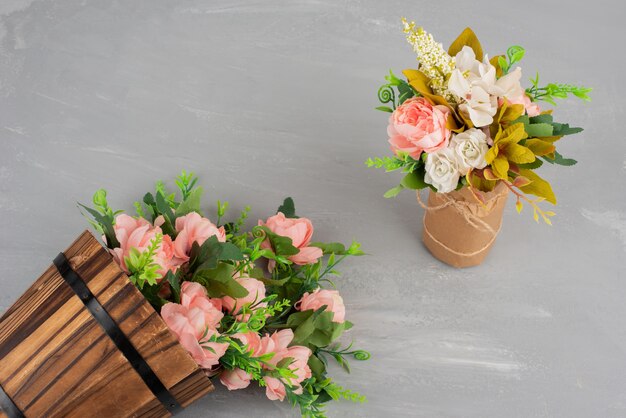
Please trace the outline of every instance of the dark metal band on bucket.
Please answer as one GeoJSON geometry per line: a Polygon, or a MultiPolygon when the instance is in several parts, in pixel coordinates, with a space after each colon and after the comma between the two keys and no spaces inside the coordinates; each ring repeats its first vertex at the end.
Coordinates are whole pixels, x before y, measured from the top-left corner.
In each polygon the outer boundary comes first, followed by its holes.
{"type": "Polygon", "coordinates": [[[132,366],[155,396],[164,406],[172,414],[182,409],[179,403],[163,384],[122,331],[117,324],[92,293],[84,282],[72,268],[64,254],[60,253],[54,260],[54,264],[63,278],[81,300],[94,318],[100,325],[132,366]]]}

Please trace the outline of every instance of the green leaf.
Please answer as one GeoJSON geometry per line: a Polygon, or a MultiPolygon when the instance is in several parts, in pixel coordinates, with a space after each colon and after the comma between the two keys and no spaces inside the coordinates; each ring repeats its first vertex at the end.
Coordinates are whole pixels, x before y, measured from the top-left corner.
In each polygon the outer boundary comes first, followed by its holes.
{"type": "Polygon", "coordinates": [[[425,174],[424,170],[419,170],[409,173],[402,179],[401,184],[404,188],[416,190],[420,190],[424,188],[428,187],[428,185],[424,180],[424,174],[425,174]]]}
{"type": "Polygon", "coordinates": [[[533,161],[534,162],[523,164],[518,164],[518,167],[528,169],[535,169],[540,167],[543,165],[543,161],[540,159],[538,158],[533,161]]]}
{"type": "Polygon", "coordinates": [[[296,216],[295,205],[294,201],[291,197],[287,197],[284,201],[282,205],[278,207],[277,213],[282,212],[285,216],[287,218],[298,218],[298,216],[296,216]]]}
{"type": "Polygon", "coordinates": [[[312,374],[317,378],[322,378],[326,371],[326,367],[324,363],[315,355],[311,355],[308,361],[308,365],[311,370],[312,374]]]}
{"type": "Polygon", "coordinates": [[[383,196],[386,198],[392,198],[396,196],[403,190],[404,190],[404,186],[401,184],[400,184],[386,191],[383,196]]]}
{"type": "Polygon", "coordinates": [[[577,127],[570,127],[569,124],[557,123],[556,122],[552,124],[554,128],[554,132],[553,135],[556,136],[562,136],[574,134],[579,133],[583,131],[583,128],[577,127]]]}
{"type": "Polygon", "coordinates": [[[156,207],[160,214],[162,214],[165,220],[165,222],[161,227],[164,233],[174,236],[176,233],[174,226],[175,224],[176,216],[172,210],[170,205],[163,194],[161,192],[157,192],[156,197],[156,207]]]}
{"type": "Polygon", "coordinates": [[[197,268],[213,268],[217,266],[218,261],[222,260],[239,261],[243,260],[243,254],[239,248],[230,242],[219,242],[216,236],[210,236],[200,247],[195,241],[190,252],[190,260],[189,264],[192,271],[197,268]]]}
{"type": "Polygon", "coordinates": [[[324,254],[333,254],[342,255],[347,253],[345,246],[341,243],[335,242],[327,243],[317,242],[313,242],[308,245],[322,249],[324,254]]]}
{"type": "Polygon", "coordinates": [[[529,118],[529,122],[534,124],[535,123],[543,123],[552,124],[553,120],[553,116],[550,114],[542,114],[529,118]]]}
{"type": "Polygon", "coordinates": [[[399,93],[398,102],[399,105],[403,103],[408,99],[415,96],[415,93],[413,89],[409,84],[402,80],[400,84],[397,87],[399,93]]]}
{"type": "Polygon", "coordinates": [[[341,335],[345,329],[345,323],[332,322],[333,313],[325,310],[327,306],[323,306],[315,311],[311,310],[295,313],[290,316],[287,321],[287,325],[294,330],[294,338],[291,345],[303,345],[311,347],[326,347],[341,335]]]}
{"type": "Polygon", "coordinates": [[[287,257],[293,255],[298,254],[300,250],[293,245],[291,238],[278,235],[274,233],[268,228],[265,226],[259,226],[265,233],[272,247],[273,251],[276,255],[281,256],[287,257]]]}
{"type": "Polygon", "coordinates": [[[379,106],[375,108],[377,110],[386,112],[391,113],[393,113],[393,109],[387,106],[379,106]]]}
{"type": "Polygon", "coordinates": [[[555,158],[551,159],[546,156],[542,157],[543,158],[548,162],[552,164],[555,164],[565,166],[572,166],[576,164],[577,162],[576,160],[568,158],[564,158],[561,154],[556,151],[554,152],[555,158]]]}
{"type": "Polygon", "coordinates": [[[176,303],[180,303],[181,281],[177,274],[175,274],[170,271],[168,271],[164,279],[170,286],[172,293],[172,301],[176,303]]]}
{"type": "Polygon", "coordinates": [[[203,268],[196,271],[192,280],[205,286],[210,297],[219,298],[219,297],[228,296],[235,298],[242,298],[248,295],[248,291],[233,278],[234,266],[226,263],[220,262],[216,268],[203,268]]]}
{"type": "Polygon", "coordinates": [[[101,227],[106,238],[108,248],[118,248],[120,244],[116,237],[115,232],[113,227],[114,223],[114,219],[112,215],[104,215],[96,210],[86,206],[80,203],[76,203],[81,207],[87,211],[101,227]]]}
{"type": "Polygon", "coordinates": [[[537,123],[525,125],[525,130],[529,138],[538,137],[548,137],[553,136],[553,127],[551,124],[543,123],[537,123]]]}
{"type": "Polygon", "coordinates": [[[507,73],[509,68],[509,65],[507,61],[504,57],[505,56],[499,56],[498,59],[498,64],[504,73],[507,73]]]}
{"type": "Polygon", "coordinates": [[[525,51],[523,47],[519,46],[512,46],[507,49],[507,55],[509,59],[510,65],[511,66],[516,63],[520,61],[521,61],[525,54],[525,51]]]}
{"type": "Polygon", "coordinates": [[[189,213],[194,212],[201,213],[201,199],[203,191],[202,188],[198,187],[190,191],[186,199],[181,202],[177,208],[175,212],[175,217],[183,216],[189,213]]]}

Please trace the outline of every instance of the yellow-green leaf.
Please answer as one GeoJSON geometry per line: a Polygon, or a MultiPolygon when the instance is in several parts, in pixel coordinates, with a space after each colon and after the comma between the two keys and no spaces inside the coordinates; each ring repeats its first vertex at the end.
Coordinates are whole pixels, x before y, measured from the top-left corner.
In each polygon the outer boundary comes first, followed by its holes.
{"type": "Polygon", "coordinates": [[[497,156],[499,152],[499,148],[497,144],[493,143],[495,144],[492,147],[488,149],[487,153],[485,155],[485,159],[488,164],[491,164],[493,161],[497,156]]]}
{"type": "Polygon", "coordinates": [[[482,61],[483,59],[483,52],[482,47],[476,35],[471,28],[467,27],[463,31],[455,40],[450,46],[448,50],[448,55],[455,56],[464,46],[468,46],[473,49],[477,60],[482,61]]]}
{"type": "Polygon", "coordinates": [[[503,75],[503,72],[501,67],[500,66],[498,61],[500,57],[504,58],[504,55],[496,55],[498,56],[494,56],[488,61],[495,67],[496,71],[496,77],[499,78],[503,75]]]}
{"type": "Polygon", "coordinates": [[[498,133],[494,139],[494,143],[516,143],[523,139],[527,138],[527,135],[524,129],[524,123],[517,123],[507,127],[501,132],[498,133]]]}
{"type": "Polygon", "coordinates": [[[545,141],[541,139],[534,138],[526,141],[525,146],[531,150],[536,156],[541,156],[555,152],[555,147],[551,142],[545,141]]]}
{"type": "Polygon", "coordinates": [[[418,70],[408,69],[403,71],[403,73],[407,78],[408,83],[421,95],[427,98],[435,104],[439,105],[443,105],[449,107],[449,103],[441,96],[434,94],[430,86],[430,78],[420,71],[418,70]]]}
{"type": "Polygon", "coordinates": [[[480,172],[469,171],[466,177],[470,185],[474,188],[479,190],[483,192],[487,192],[492,191],[495,187],[497,183],[496,181],[486,179],[480,175],[480,172]]]}
{"type": "Polygon", "coordinates": [[[523,208],[523,205],[521,201],[522,200],[518,200],[516,203],[516,209],[518,213],[522,213],[521,212],[523,208]]]}
{"type": "Polygon", "coordinates": [[[508,162],[507,158],[499,154],[491,163],[491,168],[494,175],[501,179],[506,180],[508,179],[509,162],[508,162]]]}
{"type": "Polygon", "coordinates": [[[520,145],[516,143],[510,143],[505,147],[504,153],[509,161],[520,164],[524,164],[534,162],[536,158],[534,153],[528,148],[524,146],[520,145]]]}
{"type": "Polygon", "coordinates": [[[527,185],[519,188],[522,192],[544,198],[549,202],[556,205],[557,201],[553,191],[550,184],[545,180],[538,175],[534,171],[527,169],[520,169],[520,175],[525,177],[531,181],[531,183],[527,185]]]}

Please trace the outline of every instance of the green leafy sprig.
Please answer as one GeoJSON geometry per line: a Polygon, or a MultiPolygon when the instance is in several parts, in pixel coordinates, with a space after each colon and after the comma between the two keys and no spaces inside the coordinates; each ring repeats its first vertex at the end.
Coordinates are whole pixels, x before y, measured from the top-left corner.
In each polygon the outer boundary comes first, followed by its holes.
{"type": "Polygon", "coordinates": [[[593,88],[590,88],[568,84],[554,83],[550,83],[545,86],[539,86],[539,73],[537,73],[535,78],[530,80],[533,85],[525,90],[530,97],[532,101],[544,101],[553,105],[557,105],[555,99],[565,99],[571,95],[588,102],[592,100],[589,95],[593,88]]]}
{"type": "Polygon", "coordinates": [[[387,106],[379,106],[375,109],[382,111],[391,113],[400,105],[409,98],[415,96],[415,91],[407,82],[395,76],[390,69],[389,75],[385,76],[387,83],[381,86],[378,91],[378,99],[383,104],[391,103],[391,107],[387,106]]]}
{"type": "Polygon", "coordinates": [[[89,223],[99,232],[105,236],[107,246],[112,249],[119,247],[119,243],[116,237],[114,229],[115,219],[116,215],[122,212],[121,210],[113,211],[110,207],[107,201],[107,192],[103,189],[99,189],[94,193],[92,200],[95,208],[91,208],[80,203],[77,204],[92,216],[93,220],[88,219],[89,223]]]}
{"type": "Polygon", "coordinates": [[[141,291],[147,283],[147,285],[157,285],[157,280],[163,277],[156,271],[161,267],[153,261],[161,245],[163,236],[162,234],[156,234],[145,251],[141,252],[136,248],[131,248],[128,255],[124,260],[129,272],[129,278],[141,291]]]}
{"type": "Polygon", "coordinates": [[[503,55],[498,57],[498,65],[502,70],[503,74],[507,74],[510,70],[513,65],[521,61],[525,54],[525,49],[520,46],[512,46],[507,49],[506,55],[506,59],[503,55]]]}

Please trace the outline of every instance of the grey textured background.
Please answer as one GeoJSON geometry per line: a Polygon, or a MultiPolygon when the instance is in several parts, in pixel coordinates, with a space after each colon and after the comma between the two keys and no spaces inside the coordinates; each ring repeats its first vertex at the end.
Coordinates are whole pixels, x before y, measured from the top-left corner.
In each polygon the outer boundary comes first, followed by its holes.
{"type": "MultiPolygon", "coordinates": [[[[271,213],[287,194],[295,198],[300,213],[314,220],[316,240],[360,240],[370,256],[347,261],[343,278],[337,281],[356,327],[343,339],[373,352],[372,361],[354,364],[351,376],[336,370],[336,381],[367,395],[370,401],[361,407],[342,402],[328,408],[331,416],[362,417],[626,417],[626,226],[624,112],[624,11],[619,1],[559,2],[286,0],[282,1],[199,1],[1,0],[0,5],[0,187],[0,312],[5,310],[86,225],[74,202],[87,201],[98,187],[107,188],[114,206],[128,209],[158,179],[170,180],[183,168],[197,172],[207,191],[206,206],[213,211],[215,199],[229,200],[235,211],[251,203],[254,221],[271,213]],[[381,197],[400,177],[365,168],[366,157],[387,154],[385,114],[375,111],[377,89],[389,68],[399,71],[414,64],[414,57],[401,32],[399,17],[403,14],[421,23],[447,46],[467,24],[474,28],[491,56],[516,43],[528,48],[523,64],[525,80],[539,70],[544,81],[579,82],[594,87],[593,104],[570,102],[557,108],[557,118],[586,128],[585,133],[563,140],[560,151],[580,161],[573,168],[545,167],[540,170],[553,184],[559,200],[554,227],[535,224],[528,209],[519,217],[509,201],[504,228],[490,257],[481,267],[455,271],[433,259],[420,242],[422,210],[408,191],[392,201],[381,197]]],[[[181,417],[294,416],[288,405],[265,400],[262,392],[254,389],[230,393],[221,388],[184,412],[181,417]]]]}

